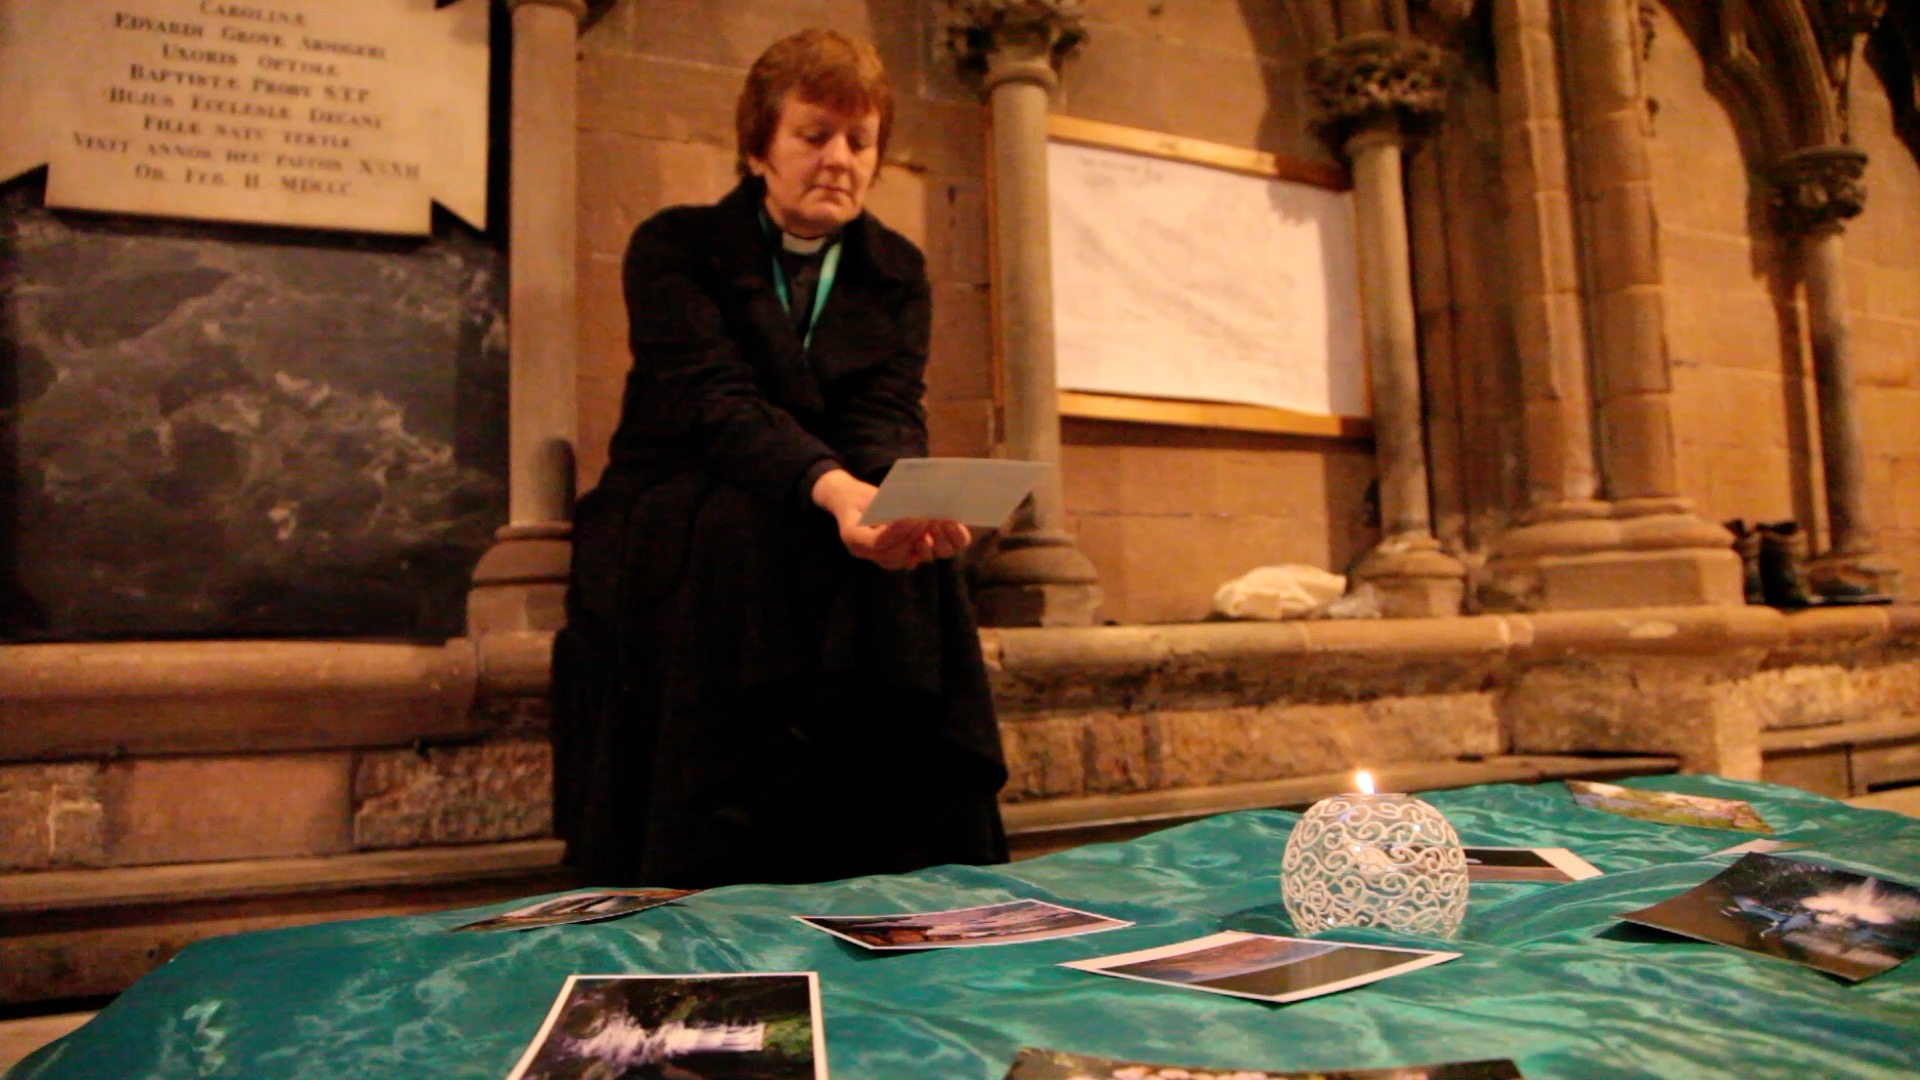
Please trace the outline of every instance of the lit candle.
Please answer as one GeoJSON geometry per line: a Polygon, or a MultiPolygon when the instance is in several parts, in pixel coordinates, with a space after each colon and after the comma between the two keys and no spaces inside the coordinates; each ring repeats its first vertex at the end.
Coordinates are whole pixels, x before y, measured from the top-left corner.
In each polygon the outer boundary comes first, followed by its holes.
{"type": "Polygon", "coordinates": [[[1379,793],[1370,770],[1354,773],[1354,790],[1315,802],[1289,833],[1282,858],[1281,888],[1284,905],[1298,932],[1311,934],[1338,926],[1368,926],[1446,937],[1456,932],[1465,916],[1468,892],[1466,861],[1456,832],[1436,808],[1407,793],[1379,793]]]}

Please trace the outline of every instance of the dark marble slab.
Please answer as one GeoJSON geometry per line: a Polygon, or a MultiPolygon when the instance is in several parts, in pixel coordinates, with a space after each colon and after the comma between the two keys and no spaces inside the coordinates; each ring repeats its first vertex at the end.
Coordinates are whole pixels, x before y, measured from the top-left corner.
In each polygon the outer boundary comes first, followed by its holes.
{"type": "Polygon", "coordinates": [[[0,188],[0,637],[13,640],[288,635],[433,638],[461,633],[468,575],[507,512],[506,260],[488,238],[445,216],[424,242],[49,212],[41,205],[42,172],[0,188]]]}

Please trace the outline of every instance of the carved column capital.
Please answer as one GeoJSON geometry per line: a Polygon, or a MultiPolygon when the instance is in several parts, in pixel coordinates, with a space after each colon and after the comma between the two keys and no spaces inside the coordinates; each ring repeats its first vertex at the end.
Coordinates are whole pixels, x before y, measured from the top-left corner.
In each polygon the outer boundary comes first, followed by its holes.
{"type": "Polygon", "coordinates": [[[1051,90],[1057,82],[1057,65],[1087,38],[1084,0],[946,0],[946,42],[963,75],[981,78],[984,93],[1007,81],[1029,81],[1051,90]]]}
{"type": "Polygon", "coordinates": [[[1837,145],[1797,150],[1782,157],[1771,170],[1770,204],[1776,230],[1784,236],[1814,236],[1843,229],[1845,221],[1862,213],[1867,195],[1863,177],[1869,155],[1851,146],[1837,145]]]}
{"type": "Polygon", "coordinates": [[[1371,32],[1348,36],[1317,55],[1307,67],[1308,90],[1319,110],[1318,127],[1338,152],[1352,136],[1365,131],[1383,129],[1408,136],[1430,129],[1444,112],[1448,89],[1448,66],[1445,52],[1427,43],[1391,33],[1371,32]]]}

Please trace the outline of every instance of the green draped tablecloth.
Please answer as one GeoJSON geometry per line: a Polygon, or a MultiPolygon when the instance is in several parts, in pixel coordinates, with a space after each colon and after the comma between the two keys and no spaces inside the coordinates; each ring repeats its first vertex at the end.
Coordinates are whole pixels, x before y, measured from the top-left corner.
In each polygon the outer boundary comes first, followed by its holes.
{"type": "MultiPolygon", "coordinates": [[[[1277,888],[1281,849],[1298,815],[1276,811],[1228,814],[1119,844],[1095,845],[994,869],[955,867],[806,887],[730,887],[608,922],[507,933],[448,934],[446,928],[522,904],[251,933],[197,943],[143,979],[82,1028],[18,1065],[7,1079],[148,1078],[506,1077],[569,974],[818,971],[832,1076],[845,1080],[999,1080],[1023,1044],[1142,1061],[1254,1069],[1357,1068],[1508,1056],[1530,1077],[1920,1077],[1920,958],[1856,985],[1774,958],[1663,935],[1609,918],[1700,884],[1731,861],[1700,859],[1752,834],[1647,823],[1577,807],[1562,784],[1481,786],[1427,795],[1472,846],[1569,846],[1606,873],[1574,884],[1475,883],[1467,923],[1451,942],[1366,931],[1334,931],[1330,939],[1458,950],[1461,959],[1339,994],[1282,1006],[1095,976],[1055,966],[1064,961],[1157,946],[1227,929],[1292,934],[1277,888]],[[990,948],[871,954],[790,919],[790,915],[936,910],[1029,896],[1133,921],[1134,927],[1093,935],[990,948]]],[[[1634,786],[1751,800],[1783,838],[1811,844],[1793,854],[1896,880],[1920,884],[1920,820],[1858,808],[1789,788],[1697,775],[1632,780],[1634,786]]]]}

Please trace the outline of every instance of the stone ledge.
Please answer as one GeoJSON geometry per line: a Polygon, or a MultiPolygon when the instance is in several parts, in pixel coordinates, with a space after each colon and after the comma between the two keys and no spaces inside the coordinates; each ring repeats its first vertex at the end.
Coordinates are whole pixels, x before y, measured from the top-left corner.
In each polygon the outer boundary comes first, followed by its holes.
{"type": "Polygon", "coordinates": [[[8,918],[84,907],[103,911],[135,905],[175,904],[209,899],[232,900],[386,888],[427,883],[474,882],[558,871],[563,845],[555,839],[516,842],[315,857],[261,859],[95,870],[34,872],[0,875],[0,915],[8,918]]]}
{"type": "Polygon", "coordinates": [[[1184,660],[1228,664],[1237,660],[1300,657],[1388,655],[1396,659],[1453,658],[1494,655],[1533,660],[1571,652],[1628,653],[1709,652],[1727,648],[1775,650],[1900,643],[1920,648],[1920,604],[1781,611],[1761,606],[1648,608],[1394,620],[1239,622],[1049,629],[984,628],[981,633],[990,663],[1004,670],[1022,672],[1126,670],[1184,660]]]}
{"type": "Polygon", "coordinates": [[[1869,746],[1885,743],[1920,742],[1920,717],[1897,718],[1774,730],[1760,733],[1759,744],[1762,752],[1769,754],[1788,753],[1847,746],[1869,746]]]}
{"type": "Polygon", "coordinates": [[[0,646],[0,762],[156,754],[249,752],[409,745],[418,741],[476,736],[473,705],[479,682],[474,644],[466,638],[441,645],[296,641],[159,642],[0,646]]]}
{"type": "MultiPolygon", "coordinates": [[[[1758,669],[1824,659],[1849,663],[1876,649],[1920,656],[1920,604],[1783,612],[1761,607],[1662,608],[1351,622],[1208,623],[1093,628],[983,629],[982,643],[1003,715],[1012,718],[1091,709],[1138,711],[1164,706],[1215,707],[1281,699],[1310,703],[1485,690],[1529,665],[1578,657],[1740,654],[1758,669]]],[[[458,639],[439,645],[273,641],[0,645],[0,762],[395,746],[481,737],[493,731],[488,709],[507,703],[540,705],[548,691],[551,633],[524,631],[458,639]]]]}
{"type": "Polygon", "coordinates": [[[1178,703],[1230,705],[1282,697],[1301,702],[1355,701],[1374,697],[1474,691],[1513,681],[1525,669],[1572,659],[1656,657],[1730,657],[1756,669],[1836,656],[1855,659],[1870,649],[1920,650],[1920,605],[1781,612],[1765,607],[1681,607],[1346,622],[1212,623],[1067,629],[982,629],[983,644],[1003,715],[1014,717],[1099,708],[1135,711],[1178,703]]]}
{"type": "Polygon", "coordinates": [[[213,936],[345,919],[422,913],[498,902],[578,886],[573,872],[559,866],[560,842],[537,841],[310,858],[268,859],[91,871],[52,871],[0,876],[0,1005],[114,994],[192,942],[213,936]]]}
{"type": "MultiPolygon", "coordinates": [[[[1003,814],[1015,860],[1089,842],[1118,840],[1221,813],[1244,810],[1299,807],[1353,788],[1353,773],[1343,771],[1277,780],[1125,794],[1060,799],[1003,806],[1003,814]]],[[[1504,782],[1533,783],[1570,777],[1605,779],[1676,771],[1680,762],[1669,756],[1596,757],[1564,756],[1498,756],[1480,760],[1387,766],[1371,769],[1381,790],[1417,792],[1504,782]]]]}

